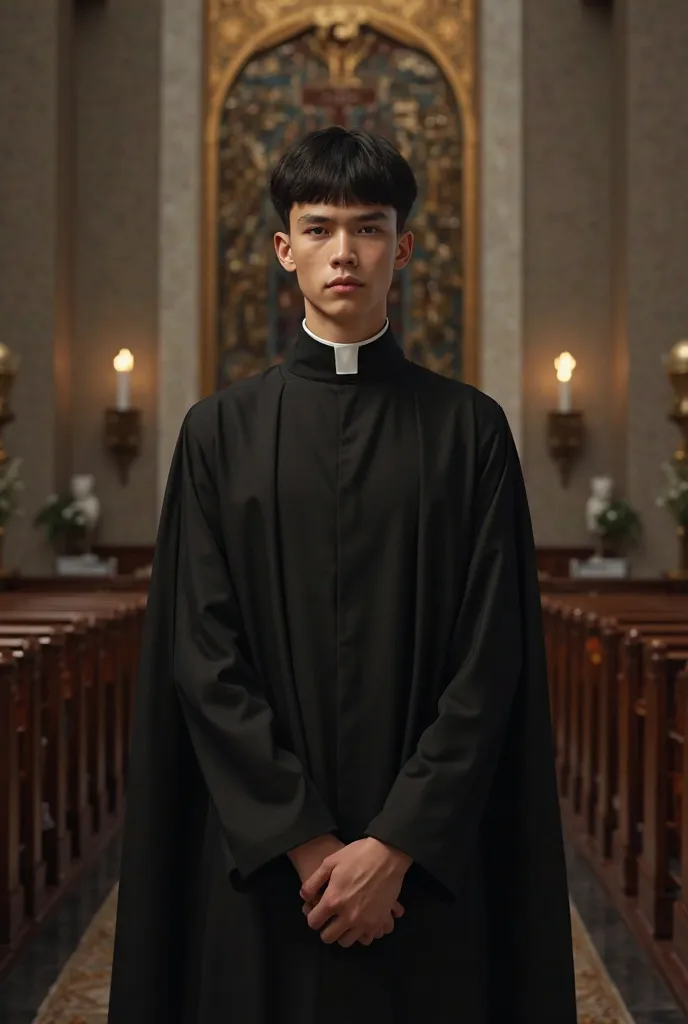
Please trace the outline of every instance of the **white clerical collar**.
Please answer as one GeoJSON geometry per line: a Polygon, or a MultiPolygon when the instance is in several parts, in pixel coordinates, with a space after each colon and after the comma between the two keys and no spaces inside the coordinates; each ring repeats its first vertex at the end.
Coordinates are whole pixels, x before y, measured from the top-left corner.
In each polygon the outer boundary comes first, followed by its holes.
{"type": "Polygon", "coordinates": [[[356,374],[358,370],[358,352],[360,348],[375,341],[385,333],[389,326],[389,319],[386,320],[382,329],[372,337],[357,343],[340,343],[328,341],[319,337],[309,329],[305,317],[302,323],[303,328],[308,335],[319,343],[332,347],[334,351],[336,370],[336,374],[356,374]]]}

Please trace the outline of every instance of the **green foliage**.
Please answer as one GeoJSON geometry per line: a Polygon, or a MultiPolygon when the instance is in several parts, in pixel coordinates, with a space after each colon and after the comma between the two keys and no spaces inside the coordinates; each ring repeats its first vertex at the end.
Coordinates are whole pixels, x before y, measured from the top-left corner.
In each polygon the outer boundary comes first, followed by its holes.
{"type": "Polygon", "coordinates": [[[81,543],[86,535],[87,522],[81,510],[76,508],[71,497],[61,497],[52,493],[33,519],[34,526],[45,528],[47,539],[51,545],[58,547],[63,546],[67,551],[81,543]]]}
{"type": "Polygon", "coordinates": [[[635,509],[627,500],[620,498],[613,498],[607,508],[596,517],[596,523],[599,534],[603,541],[616,545],[637,543],[641,533],[641,523],[639,515],[635,509]]]}
{"type": "Polygon", "coordinates": [[[688,466],[686,462],[674,459],[661,465],[665,476],[665,483],[656,500],[658,506],[667,510],[672,516],[677,524],[681,526],[688,526],[688,466]]]}

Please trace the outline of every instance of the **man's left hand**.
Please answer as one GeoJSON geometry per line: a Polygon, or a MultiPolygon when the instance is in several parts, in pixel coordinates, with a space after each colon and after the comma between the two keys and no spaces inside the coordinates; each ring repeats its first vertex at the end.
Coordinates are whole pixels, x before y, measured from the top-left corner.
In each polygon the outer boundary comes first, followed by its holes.
{"type": "Polygon", "coordinates": [[[413,861],[410,856],[371,837],[367,837],[350,844],[325,859],[320,866],[302,886],[300,895],[308,903],[313,902],[325,885],[325,890],[316,906],[308,914],[308,925],[315,930],[323,929],[320,936],[324,942],[348,946],[359,940],[361,936],[374,935],[384,927],[397,900],[405,874],[413,861]]]}

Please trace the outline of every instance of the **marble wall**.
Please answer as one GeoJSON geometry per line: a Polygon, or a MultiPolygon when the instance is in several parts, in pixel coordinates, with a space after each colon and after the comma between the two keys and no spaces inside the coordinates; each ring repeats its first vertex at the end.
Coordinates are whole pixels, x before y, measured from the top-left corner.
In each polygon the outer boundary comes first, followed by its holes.
{"type": "Polygon", "coordinates": [[[22,477],[26,488],[22,500],[24,514],[10,523],[5,550],[6,564],[41,572],[50,566],[50,556],[30,522],[33,514],[64,475],[70,456],[69,387],[73,291],[69,262],[62,257],[69,249],[72,198],[68,140],[71,130],[72,105],[69,84],[70,22],[68,5],[38,1],[32,4],[0,4],[0,316],[0,338],[21,360],[12,402],[17,421],[2,432],[9,455],[23,458],[22,477]],[[60,394],[55,386],[56,374],[65,386],[60,394]]]}
{"type": "Polygon", "coordinates": [[[678,430],[666,420],[672,397],[660,357],[680,338],[688,338],[688,202],[686,190],[688,155],[688,8],[683,0],[663,0],[660,13],[649,14],[644,0],[618,0],[615,9],[615,36],[616,48],[614,94],[615,123],[623,128],[614,135],[613,330],[626,400],[623,457],[625,462],[627,494],[643,516],[645,543],[637,558],[637,571],[645,573],[676,567],[678,554],[672,523],[666,512],[656,507],[654,499],[662,482],[661,462],[672,456],[679,438],[678,430]]]}
{"type": "Polygon", "coordinates": [[[659,16],[641,0],[615,0],[613,7],[595,8],[560,0],[525,0],[524,43],[524,378],[523,382],[525,467],[537,539],[543,544],[584,542],[583,510],[590,475],[608,472],[642,514],[645,544],[633,557],[635,574],[654,574],[677,564],[673,524],[654,502],[661,480],[661,462],[673,453],[678,434],[665,418],[671,396],[660,358],[679,338],[688,336],[688,295],[684,259],[688,248],[688,217],[683,170],[688,160],[688,64],[688,9],[682,0],[666,0],[659,16]],[[552,358],[567,347],[579,360],[574,377],[575,404],[585,412],[588,434],[586,450],[567,491],[560,487],[545,448],[545,415],[557,400],[552,358]]]}
{"type": "Polygon", "coordinates": [[[523,107],[524,202],[523,207],[523,349],[524,463],[536,538],[541,545],[586,543],[584,508],[591,474],[610,472],[618,476],[618,445],[615,441],[611,352],[610,257],[612,26],[611,11],[565,0],[524,0],[523,107]],[[563,488],[546,446],[546,413],[557,406],[557,387],[553,359],[563,350],[571,350],[577,361],[573,382],[573,404],[584,411],[588,435],[584,455],[575,468],[568,489],[563,488]]]}
{"type": "Polygon", "coordinates": [[[157,417],[159,308],[158,281],[159,266],[160,80],[161,0],[119,0],[114,4],[80,5],[74,23],[76,118],[76,294],[72,381],[74,413],[73,471],[94,473],[103,507],[101,538],[105,543],[150,543],[156,527],[157,513],[154,483],[158,459],[157,417]],[[132,377],[132,403],[142,409],[143,439],[141,454],[132,465],[128,485],[121,485],[114,462],[103,448],[104,409],[115,402],[115,373],[111,362],[121,347],[130,347],[136,360],[132,377]]]}
{"type": "Polygon", "coordinates": [[[6,543],[6,563],[31,573],[51,570],[54,555],[30,521],[48,494],[66,487],[71,472],[94,472],[103,507],[101,539],[110,543],[150,543],[157,521],[155,484],[158,303],[159,103],[161,18],[159,0],[118,0],[118,4],[37,3],[0,5],[0,319],[0,337],[22,358],[13,401],[17,421],[5,432],[9,452],[23,457],[24,515],[11,522],[6,543]],[[114,464],[103,445],[103,410],[115,400],[113,357],[121,346],[131,347],[136,357],[133,400],[143,408],[144,443],[127,488],[120,485],[114,464]]]}

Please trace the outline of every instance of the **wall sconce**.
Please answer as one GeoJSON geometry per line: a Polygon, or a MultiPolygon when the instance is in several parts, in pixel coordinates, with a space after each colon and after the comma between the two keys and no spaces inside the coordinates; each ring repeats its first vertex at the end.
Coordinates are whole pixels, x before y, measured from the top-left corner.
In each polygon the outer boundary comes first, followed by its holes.
{"type": "Polygon", "coordinates": [[[570,352],[562,352],[554,361],[558,384],[558,409],[548,412],[548,446],[550,455],[558,465],[563,486],[567,487],[574,461],[580,454],[582,448],[584,432],[583,413],[571,409],[571,380],[576,361],[570,352]]]}
{"type": "Polygon", "coordinates": [[[19,357],[13,355],[5,345],[0,342],[0,466],[9,460],[1,435],[3,428],[14,421],[15,415],[11,407],[11,400],[12,392],[19,365],[19,357]]]}
{"type": "Polygon", "coordinates": [[[676,343],[662,359],[674,394],[674,400],[669,415],[669,419],[676,424],[681,434],[681,441],[673,457],[678,462],[685,462],[688,458],[688,340],[683,340],[676,343]]]}
{"type": "Polygon", "coordinates": [[[127,484],[131,462],[140,453],[141,437],[141,410],[131,407],[131,375],[134,364],[134,359],[130,349],[121,349],[112,362],[116,373],[116,407],[105,409],[105,443],[115,459],[121,482],[127,484]]]}

